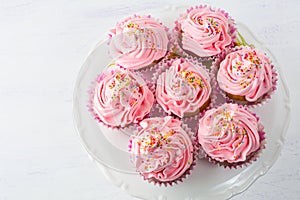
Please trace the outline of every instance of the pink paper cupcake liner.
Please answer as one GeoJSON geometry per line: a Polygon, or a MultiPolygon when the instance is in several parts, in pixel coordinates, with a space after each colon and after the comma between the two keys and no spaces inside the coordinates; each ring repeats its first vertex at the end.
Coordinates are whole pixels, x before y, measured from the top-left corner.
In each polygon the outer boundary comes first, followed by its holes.
{"type": "MultiPolygon", "coordinates": [[[[189,58],[194,57],[198,59],[203,62],[207,62],[212,61],[221,55],[226,50],[224,50],[218,54],[213,56],[201,57],[192,52],[187,51],[182,48],[181,41],[180,37],[181,37],[180,29],[179,24],[177,19],[175,22],[175,26],[172,31],[173,33],[173,37],[172,39],[174,47],[173,48],[178,55],[189,58]]],[[[225,48],[225,49],[230,48],[236,45],[237,32],[236,25],[236,24],[233,18],[225,11],[219,8],[215,8],[210,6],[204,5],[200,5],[198,6],[192,7],[186,10],[186,13],[188,13],[192,10],[200,8],[209,8],[210,10],[220,12],[228,19],[229,23],[229,29],[230,35],[232,39],[232,43],[225,48]]],[[[185,14],[181,14],[180,17],[183,15],[185,14]]]]}
{"type": "MultiPolygon", "coordinates": [[[[220,64],[225,58],[227,54],[242,49],[242,46],[236,46],[236,47],[228,49],[217,58],[214,60],[211,71],[213,75],[215,78],[215,83],[216,81],[215,88],[216,94],[219,94],[223,100],[224,101],[228,103],[235,103],[246,106],[250,108],[254,108],[259,107],[267,103],[272,97],[277,88],[278,76],[278,74],[273,64],[271,65],[272,69],[272,88],[265,94],[256,101],[255,102],[241,101],[233,99],[232,99],[226,95],[226,94],[219,86],[216,79],[220,64]]],[[[217,101],[217,105],[221,103],[217,101]]]]}
{"type": "Polygon", "coordinates": [[[155,102],[150,112],[148,117],[150,118],[157,117],[163,117],[170,116],[168,113],[164,112],[163,108],[156,102],[155,102]]]}
{"type": "MultiPolygon", "coordinates": [[[[189,167],[185,172],[184,174],[183,174],[178,178],[172,181],[164,181],[166,182],[159,181],[153,178],[148,179],[141,173],[137,171],[139,174],[143,179],[143,180],[156,186],[163,186],[167,187],[169,186],[173,186],[184,181],[185,179],[189,177],[191,173],[194,169],[198,158],[199,148],[199,143],[198,145],[196,134],[191,131],[191,130],[186,124],[182,123],[181,126],[186,132],[189,135],[192,142],[193,148],[193,160],[189,167]]],[[[129,141],[129,142],[129,152],[131,149],[132,140],[129,141]]],[[[140,130],[143,128],[139,127],[137,128],[140,130]]]]}
{"type": "Polygon", "coordinates": [[[153,79],[154,75],[156,77],[157,75],[162,73],[164,69],[162,69],[162,66],[166,65],[169,62],[170,58],[169,59],[170,52],[168,52],[164,58],[159,61],[161,62],[159,62],[153,66],[152,67],[148,67],[138,70],[135,71],[136,73],[141,75],[146,81],[153,85],[156,85],[156,80],[153,79]]]}
{"type": "Polygon", "coordinates": [[[142,78],[146,83],[150,91],[153,93],[155,101],[156,101],[155,94],[156,87],[154,83],[152,82],[150,77],[152,77],[152,73],[157,70],[153,69],[155,68],[149,68],[149,69],[141,71],[136,71],[132,72],[139,76],[142,77],[142,78]]]}

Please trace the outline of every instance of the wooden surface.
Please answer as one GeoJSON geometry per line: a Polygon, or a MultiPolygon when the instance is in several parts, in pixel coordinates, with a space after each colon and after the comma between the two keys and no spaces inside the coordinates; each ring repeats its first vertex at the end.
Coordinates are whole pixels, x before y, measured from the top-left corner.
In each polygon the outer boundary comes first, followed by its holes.
{"type": "MultiPolygon", "coordinates": [[[[89,159],[85,151],[81,146],[79,138],[75,132],[72,116],[72,93],[77,74],[84,59],[94,44],[105,36],[107,30],[103,28],[118,20],[121,16],[134,14],[141,10],[170,5],[186,5],[186,1],[142,1],[118,0],[102,1],[50,1],[46,2],[25,0],[13,1],[1,1],[0,2],[0,146],[0,200],[11,200],[28,199],[32,200],[69,199],[75,200],[118,199],[126,200],[134,199],[120,189],[109,183],[89,159]]],[[[231,1],[209,1],[209,4],[225,9],[236,19],[247,25],[259,39],[265,43],[278,60],[286,77],[290,89],[292,104],[292,118],[282,153],[278,160],[268,173],[257,181],[245,192],[233,198],[235,200],[241,199],[252,200],[268,199],[277,200],[287,199],[296,200],[300,199],[300,159],[299,155],[300,141],[299,115],[300,107],[298,101],[300,97],[299,81],[300,67],[299,61],[300,45],[300,19],[299,15],[300,5],[299,1],[270,0],[264,1],[255,0],[249,1],[231,1]]],[[[189,5],[196,5],[199,1],[189,1],[189,5]]]]}

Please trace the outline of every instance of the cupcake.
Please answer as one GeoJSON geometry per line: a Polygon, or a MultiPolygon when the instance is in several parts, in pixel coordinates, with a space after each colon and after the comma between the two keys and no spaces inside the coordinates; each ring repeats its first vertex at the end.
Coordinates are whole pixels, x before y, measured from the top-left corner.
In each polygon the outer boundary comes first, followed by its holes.
{"type": "Polygon", "coordinates": [[[159,117],[155,118],[150,118],[143,120],[140,124],[142,128],[138,134],[132,137],[130,148],[131,160],[139,174],[145,178],[148,182],[152,182],[156,184],[171,185],[183,180],[195,164],[195,159],[193,143],[188,132],[182,128],[180,121],[169,116],[162,118],[159,117]]]}
{"type": "Polygon", "coordinates": [[[134,70],[143,68],[149,66],[156,63],[166,55],[168,49],[168,45],[169,41],[167,32],[168,30],[166,26],[154,19],[150,16],[143,16],[135,15],[132,17],[130,17],[121,22],[117,23],[116,27],[110,31],[109,52],[111,57],[116,60],[115,62],[120,65],[128,69],[134,70]]]}
{"type": "Polygon", "coordinates": [[[220,9],[216,9],[203,5],[188,9],[186,13],[180,15],[179,19],[175,22],[176,26],[174,30],[176,34],[179,41],[180,46],[185,50],[190,53],[192,53],[202,58],[213,57],[221,53],[224,49],[233,45],[235,41],[236,35],[236,30],[234,20],[224,11],[220,9]]]}
{"type": "Polygon", "coordinates": [[[261,101],[275,89],[276,79],[277,81],[275,70],[274,72],[273,66],[270,60],[265,53],[261,52],[256,49],[252,47],[245,46],[241,46],[229,51],[224,60],[221,61],[219,65],[219,69],[217,73],[217,81],[219,85],[220,89],[224,91],[228,97],[232,99],[250,103],[256,103],[261,101]]]}
{"type": "Polygon", "coordinates": [[[224,104],[221,106],[207,111],[203,117],[199,119],[198,140],[199,142],[209,160],[224,166],[225,167],[235,167],[245,165],[256,159],[260,151],[264,146],[264,135],[263,128],[256,116],[245,108],[237,104],[224,104]]]}
{"type": "Polygon", "coordinates": [[[92,94],[91,105],[90,104],[91,110],[94,114],[96,119],[100,122],[102,122],[106,125],[112,127],[124,127],[132,123],[136,123],[143,119],[150,111],[154,101],[154,96],[148,87],[146,83],[142,78],[130,71],[119,66],[115,66],[110,68],[101,74],[98,78],[94,87],[92,94]]]}
{"type": "Polygon", "coordinates": [[[206,108],[210,103],[210,97],[212,89],[210,83],[210,78],[209,74],[204,68],[201,64],[195,64],[191,61],[181,58],[177,58],[179,59],[174,59],[167,63],[165,67],[168,69],[164,72],[158,77],[156,87],[156,99],[163,109],[163,110],[169,114],[173,114],[179,117],[190,116],[197,114],[200,111],[206,108]]]}

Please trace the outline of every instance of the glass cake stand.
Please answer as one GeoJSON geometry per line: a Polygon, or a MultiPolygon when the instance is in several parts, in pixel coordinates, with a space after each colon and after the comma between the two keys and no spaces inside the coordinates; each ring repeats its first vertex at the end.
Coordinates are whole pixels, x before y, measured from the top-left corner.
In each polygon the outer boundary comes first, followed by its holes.
{"type": "MultiPolygon", "coordinates": [[[[83,145],[90,157],[103,173],[108,180],[133,196],[145,199],[169,199],[173,200],[190,199],[227,199],[246,190],[258,178],[266,173],[271,167],[277,159],[282,148],[290,117],[290,101],[289,92],[283,75],[281,71],[280,67],[272,53],[259,41],[255,38],[248,28],[238,21],[237,26],[239,32],[249,44],[253,44],[259,49],[266,52],[273,62],[279,74],[279,79],[277,85],[277,89],[268,103],[258,108],[253,109],[260,117],[261,121],[265,127],[266,135],[266,147],[257,161],[246,167],[235,169],[226,169],[209,163],[203,159],[198,160],[195,168],[187,179],[182,183],[169,187],[162,187],[156,186],[145,181],[135,171],[129,160],[128,147],[128,140],[131,132],[130,128],[126,129],[121,133],[114,130],[108,129],[98,124],[87,109],[88,93],[91,83],[96,77],[111,61],[109,58],[106,42],[101,42],[96,45],[87,57],[78,75],[74,92],[74,118],[77,130],[83,145]]],[[[151,14],[153,17],[158,18],[167,26],[173,28],[173,23],[180,13],[185,12],[186,7],[168,7],[149,11],[144,11],[137,14],[151,14]]]]}

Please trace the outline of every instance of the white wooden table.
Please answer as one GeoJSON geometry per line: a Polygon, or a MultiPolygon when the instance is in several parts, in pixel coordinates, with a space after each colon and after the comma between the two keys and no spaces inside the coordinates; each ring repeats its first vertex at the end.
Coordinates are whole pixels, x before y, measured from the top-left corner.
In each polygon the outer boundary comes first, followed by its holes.
{"type": "MultiPolygon", "coordinates": [[[[140,10],[170,5],[186,5],[184,1],[179,2],[166,0],[154,1],[149,0],[143,1],[134,0],[86,1],[50,1],[46,2],[29,0],[8,1],[0,0],[0,158],[0,200],[13,200],[26,199],[35,200],[70,199],[74,200],[119,199],[134,199],[124,192],[106,181],[104,177],[89,159],[86,153],[80,144],[79,138],[75,132],[72,117],[72,98],[73,86],[78,72],[85,57],[93,45],[105,36],[109,24],[120,19],[121,16],[136,13],[140,10]]],[[[300,200],[300,129],[298,124],[300,117],[300,106],[299,102],[300,94],[300,63],[299,58],[300,48],[300,19],[299,15],[300,3],[296,0],[273,0],[231,1],[201,1],[227,10],[235,18],[247,25],[260,40],[264,41],[277,58],[287,79],[291,94],[292,104],[292,119],[281,156],[268,173],[257,181],[245,192],[233,198],[235,200],[239,199],[254,200],[267,199],[280,200],[284,199],[293,200],[300,200]]],[[[189,5],[195,5],[200,1],[189,1],[189,5]]]]}

